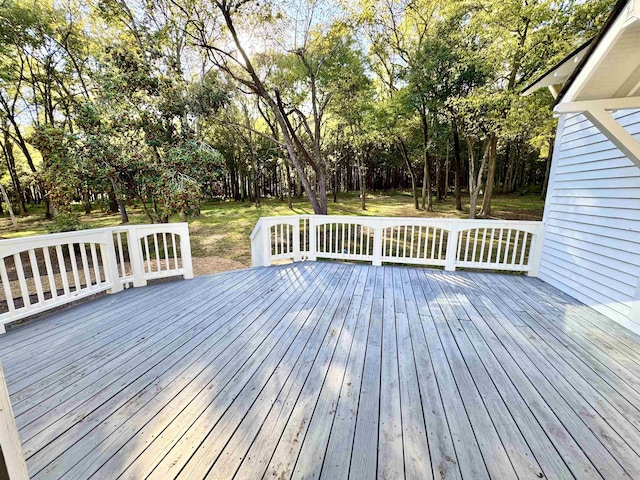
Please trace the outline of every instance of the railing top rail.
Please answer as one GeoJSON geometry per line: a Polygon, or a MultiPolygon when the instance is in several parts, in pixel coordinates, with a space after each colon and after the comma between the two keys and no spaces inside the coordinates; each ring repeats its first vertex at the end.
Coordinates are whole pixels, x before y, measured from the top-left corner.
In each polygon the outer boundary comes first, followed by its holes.
{"type": "Polygon", "coordinates": [[[74,232],[67,232],[52,234],[37,235],[12,239],[8,239],[0,240],[0,259],[16,254],[30,250],[72,243],[85,242],[90,243],[105,244],[108,240],[107,238],[108,230],[104,229],[93,229],[74,232]]]}
{"type": "MultiPolygon", "coordinates": [[[[0,249],[6,246],[13,245],[27,244],[24,249],[37,248],[41,243],[53,245],[61,243],[66,243],[76,238],[91,240],[93,238],[97,239],[106,232],[128,231],[134,228],[137,230],[152,230],[156,229],[169,230],[179,230],[189,225],[185,221],[178,223],[141,224],[122,226],[96,228],[66,232],[47,234],[43,234],[0,240],[0,249]]],[[[1,249],[0,253],[3,253],[1,249]]]]}
{"type": "Polygon", "coordinates": [[[68,238],[80,236],[85,237],[96,237],[108,229],[104,228],[99,228],[97,229],[91,229],[57,233],[33,235],[29,236],[5,239],[0,240],[0,248],[5,245],[20,244],[31,242],[37,242],[42,240],[46,240],[50,243],[54,244],[59,240],[63,242],[67,241],[68,238]]]}
{"type": "Polygon", "coordinates": [[[347,215],[316,215],[299,215],[273,216],[260,217],[254,229],[254,233],[261,222],[278,223],[293,221],[297,219],[312,218],[327,223],[334,221],[369,222],[418,223],[421,222],[435,224],[442,224],[461,223],[465,225],[477,225],[486,226],[487,224],[511,226],[521,225],[524,226],[537,226],[542,224],[542,221],[520,220],[484,219],[462,219],[451,217],[393,217],[371,216],[347,215]]]}

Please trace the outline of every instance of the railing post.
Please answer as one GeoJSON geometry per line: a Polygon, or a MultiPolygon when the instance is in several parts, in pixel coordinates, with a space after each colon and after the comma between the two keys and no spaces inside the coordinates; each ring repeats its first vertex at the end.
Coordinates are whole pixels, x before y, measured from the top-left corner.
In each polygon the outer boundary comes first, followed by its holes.
{"type": "Polygon", "coordinates": [[[8,474],[8,480],[28,480],[29,478],[27,469],[16,425],[4,376],[1,365],[0,366],[0,477],[3,477],[2,472],[8,474]]]}
{"type": "Polygon", "coordinates": [[[315,215],[309,216],[309,229],[308,233],[309,237],[309,244],[308,261],[316,261],[317,257],[317,248],[316,244],[317,238],[317,227],[315,215]]]}
{"type": "Polygon", "coordinates": [[[140,240],[137,236],[137,229],[133,226],[126,227],[127,235],[127,242],[129,253],[130,265],[132,270],[133,280],[133,287],[139,287],[146,286],[147,284],[144,273],[144,262],[140,240]]]}
{"type": "Polygon", "coordinates": [[[447,242],[445,262],[445,271],[455,271],[456,267],[458,238],[459,232],[457,223],[452,223],[447,236],[447,242]]]}
{"type": "Polygon", "coordinates": [[[375,221],[376,225],[374,228],[373,255],[372,264],[374,266],[382,266],[382,234],[383,226],[380,221],[375,221]]]}
{"type": "Polygon", "coordinates": [[[293,226],[293,262],[297,262],[301,261],[300,240],[300,220],[299,216],[296,216],[296,220],[293,226]]]}
{"type": "Polygon", "coordinates": [[[538,229],[538,232],[533,236],[532,243],[529,254],[529,269],[526,274],[532,277],[537,277],[539,273],[543,246],[545,229],[546,225],[542,224],[538,229]]]}
{"type": "Polygon", "coordinates": [[[110,285],[109,293],[116,293],[122,291],[123,287],[119,276],[117,260],[117,254],[113,238],[113,229],[106,229],[104,233],[106,238],[106,254],[103,258],[106,264],[103,267],[107,281],[110,285]]]}
{"type": "Polygon", "coordinates": [[[271,230],[270,226],[267,221],[264,221],[262,227],[261,231],[262,241],[262,266],[270,266],[271,262],[271,230]]]}
{"type": "Polygon", "coordinates": [[[183,278],[186,279],[192,279],[193,277],[192,255],[191,254],[189,231],[188,224],[185,223],[180,230],[181,230],[180,237],[181,252],[182,266],[184,271],[183,278]]]}

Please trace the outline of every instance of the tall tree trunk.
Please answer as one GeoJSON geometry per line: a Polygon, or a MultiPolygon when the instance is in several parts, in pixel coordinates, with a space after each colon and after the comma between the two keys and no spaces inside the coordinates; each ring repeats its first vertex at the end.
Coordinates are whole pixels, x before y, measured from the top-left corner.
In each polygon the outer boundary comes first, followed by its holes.
{"type": "Polygon", "coordinates": [[[13,144],[6,129],[4,130],[4,142],[2,146],[7,166],[16,194],[19,213],[21,216],[26,214],[26,206],[22,188],[17,173],[15,165],[15,159],[13,151],[13,144]]]}
{"type": "Polygon", "coordinates": [[[469,176],[469,186],[470,204],[469,219],[475,219],[476,217],[477,199],[482,185],[482,179],[484,171],[486,167],[491,142],[488,141],[482,157],[482,161],[477,173],[477,178],[476,176],[474,150],[474,146],[472,140],[468,137],[466,138],[468,150],[469,176]]]}
{"type": "Polygon", "coordinates": [[[444,185],[444,198],[445,200],[448,196],[449,192],[449,183],[450,161],[450,152],[449,143],[447,139],[446,159],[445,162],[444,185]]]}
{"type": "Polygon", "coordinates": [[[90,191],[86,190],[82,192],[83,203],[84,209],[85,214],[90,214],[92,209],[92,206],[90,201],[89,192],[90,191]]]}
{"type": "Polygon", "coordinates": [[[512,181],[515,171],[515,149],[513,144],[510,141],[507,147],[507,162],[508,162],[505,180],[501,189],[502,193],[511,193],[512,189],[512,181]]]}
{"type": "MultiPolygon", "coordinates": [[[[119,189],[116,183],[113,179],[110,179],[113,194],[115,198],[117,210],[120,212],[121,219],[121,223],[125,224],[129,223],[129,219],[122,196],[118,194],[119,189]]],[[[146,206],[143,201],[143,205],[146,211],[146,206]]]]}
{"type": "Polygon", "coordinates": [[[110,213],[114,214],[118,212],[119,208],[118,201],[116,193],[115,186],[114,182],[112,180],[112,184],[111,188],[108,193],[109,205],[109,209],[110,213]]]}
{"type": "Polygon", "coordinates": [[[126,209],[124,201],[120,198],[118,198],[118,204],[121,217],[121,224],[125,224],[129,223],[129,218],[126,209]]]}
{"type": "Polygon", "coordinates": [[[287,197],[288,208],[291,210],[293,209],[292,200],[292,184],[291,173],[289,165],[285,160],[286,172],[287,197]]]}
{"type": "Polygon", "coordinates": [[[429,136],[428,122],[426,114],[425,108],[421,108],[420,112],[423,140],[424,167],[422,193],[422,208],[432,212],[433,208],[433,204],[431,184],[431,170],[430,159],[428,150],[429,136]]]}
{"type": "Polygon", "coordinates": [[[252,159],[253,179],[253,187],[254,197],[253,202],[259,205],[260,203],[259,177],[257,159],[255,153],[251,152],[252,159]]]}
{"type": "Polygon", "coordinates": [[[457,127],[457,123],[454,118],[452,122],[452,126],[454,141],[454,166],[455,176],[454,185],[455,207],[457,211],[462,211],[461,189],[462,177],[462,172],[461,149],[460,145],[459,132],[457,127]]]}
{"type": "Polygon", "coordinates": [[[5,189],[3,185],[0,184],[0,190],[2,194],[2,196],[5,202],[14,228],[17,227],[17,222],[14,215],[12,207],[5,189]]]}
{"type": "Polygon", "coordinates": [[[412,192],[414,203],[415,210],[419,210],[419,203],[418,192],[416,182],[416,175],[408,155],[407,149],[404,141],[400,138],[399,142],[401,149],[402,155],[406,166],[410,176],[412,188],[412,192]]]}
{"type": "Polygon", "coordinates": [[[334,171],[334,178],[333,199],[333,203],[337,203],[337,199],[339,187],[339,170],[340,168],[339,161],[336,161],[334,171]]]}
{"type": "Polygon", "coordinates": [[[489,216],[491,213],[491,203],[496,169],[497,153],[497,137],[494,133],[489,140],[489,149],[488,170],[482,207],[479,214],[482,216],[489,216]]]}
{"type": "Polygon", "coordinates": [[[362,164],[366,164],[365,159],[361,158],[361,154],[356,154],[356,159],[358,168],[359,176],[359,182],[361,202],[361,210],[366,211],[366,166],[362,164]]]}
{"type": "Polygon", "coordinates": [[[48,195],[47,191],[43,189],[43,199],[45,207],[45,219],[49,219],[53,218],[53,212],[51,202],[48,196],[48,195]]]}

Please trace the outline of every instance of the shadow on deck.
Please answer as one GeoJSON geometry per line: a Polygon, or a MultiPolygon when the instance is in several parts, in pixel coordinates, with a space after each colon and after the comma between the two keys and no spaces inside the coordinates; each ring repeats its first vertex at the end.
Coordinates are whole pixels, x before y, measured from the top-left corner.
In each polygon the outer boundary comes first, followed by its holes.
{"type": "Polygon", "coordinates": [[[253,269],[149,286],[93,300],[15,327],[0,339],[0,354],[32,479],[83,478],[320,478],[581,478],[640,478],[640,337],[535,278],[517,276],[317,262],[253,269]]]}

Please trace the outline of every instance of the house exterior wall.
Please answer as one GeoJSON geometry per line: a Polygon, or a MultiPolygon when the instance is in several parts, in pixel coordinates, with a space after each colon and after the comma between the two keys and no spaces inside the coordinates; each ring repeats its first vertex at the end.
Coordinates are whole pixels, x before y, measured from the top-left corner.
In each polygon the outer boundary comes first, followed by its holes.
{"type": "MultiPolygon", "coordinates": [[[[562,116],[559,125],[544,218],[546,226],[539,277],[543,280],[640,334],[640,314],[636,300],[640,281],[640,169],[620,152],[594,125],[581,114],[562,116]]],[[[614,117],[630,133],[640,140],[640,110],[624,110],[614,113],[614,117]]]]}

